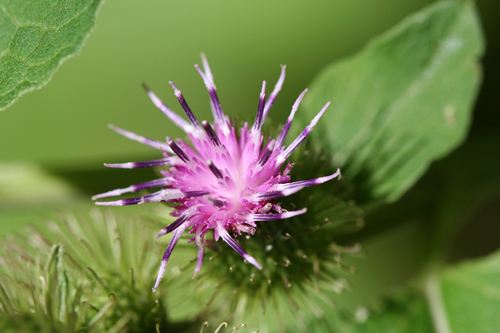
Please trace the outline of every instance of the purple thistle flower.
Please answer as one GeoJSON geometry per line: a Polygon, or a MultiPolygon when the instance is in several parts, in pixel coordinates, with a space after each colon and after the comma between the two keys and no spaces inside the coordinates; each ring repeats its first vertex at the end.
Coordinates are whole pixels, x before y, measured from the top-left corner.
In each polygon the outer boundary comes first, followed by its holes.
{"type": "Polygon", "coordinates": [[[187,122],[164,104],[154,93],[144,86],[152,102],[174,123],[186,132],[191,141],[191,146],[181,139],[173,140],[166,137],[166,143],[149,139],[113,126],[113,130],[131,139],[161,150],[164,158],[152,161],[115,164],[104,164],[108,167],[133,169],[146,167],[169,166],[168,171],[161,171],[163,178],[150,181],[93,196],[94,200],[149,188],[162,187],[158,192],[134,198],[104,202],[95,202],[99,205],[118,206],[140,204],[151,202],[162,202],[177,203],[171,215],[178,219],[157,233],[156,238],[172,232],[172,237],[164,254],[153,291],[157,289],[165,270],[169,258],[182,233],[189,228],[199,252],[194,276],[200,271],[205,248],[209,241],[205,237],[209,230],[214,229],[213,237],[217,242],[220,238],[247,261],[261,270],[262,266],[231,237],[247,233],[253,235],[257,226],[256,222],[284,219],[306,213],[306,208],[295,211],[285,211],[275,199],[293,194],[308,186],[320,184],[340,176],[340,169],[331,175],[310,180],[290,182],[290,173],[294,165],[286,160],[309,134],[330,103],[326,104],[303,131],[287,148],[283,144],[300,102],[307,91],[302,92],[294,104],[290,115],[276,141],[270,138],[263,144],[262,126],[285,80],[285,66],[283,66],[280,77],[268,99],[265,93],[266,81],[262,86],[255,122],[250,129],[246,122],[240,130],[239,139],[228,117],[224,115],[218,99],[213,77],[206,59],[202,53],[203,70],[195,65],[208,90],[215,122],[213,126],[205,121],[199,123],[186,102],[180,90],[171,81],[170,83],[189,121],[187,122]]]}

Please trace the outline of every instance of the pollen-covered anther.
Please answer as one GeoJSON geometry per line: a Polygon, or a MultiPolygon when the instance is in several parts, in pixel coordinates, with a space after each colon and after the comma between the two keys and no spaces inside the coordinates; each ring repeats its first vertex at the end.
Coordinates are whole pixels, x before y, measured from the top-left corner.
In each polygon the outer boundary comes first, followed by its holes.
{"type": "Polygon", "coordinates": [[[104,202],[95,202],[99,205],[116,206],[141,204],[151,202],[165,202],[174,203],[172,215],[177,219],[157,233],[156,238],[171,233],[172,237],[163,256],[153,291],[158,288],[173,249],[185,231],[195,235],[191,238],[198,250],[194,277],[200,271],[206,247],[212,242],[221,239],[247,262],[261,271],[262,266],[257,260],[245,251],[233,236],[242,239],[241,235],[246,234],[245,238],[254,234],[260,223],[282,220],[306,213],[306,208],[289,211],[276,202],[278,198],[291,195],[306,187],[320,184],[340,177],[340,172],[310,180],[290,181],[293,163],[286,161],[313,129],[328,106],[328,102],[292,143],[286,148],[284,144],[295,115],[307,89],[302,92],[295,102],[283,128],[276,139],[268,138],[264,145],[262,126],[283,85],[286,67],[282,66],[280,76],[273,90],[266,100],[266,81],[262,84],[254,122],[251,127],[245,122],[239,132],[222,111],[213,76],[206,58],[202,55],[203,69],[195,65],[208,91],[214,122],[198,121],[181,92],[174,83],[170,82],[176,97],[188,120],[184,119],[167,106],[144,84],[145,89],[153,104],[190,137],[191,145],[179,140],[173,140],[167,137],[165,142],[156,141],[110,125],[113,130],[131,139],[161,150],[163,158],[151,161],[105,164],[109,167],[128,169],[150,167],[161,167],[162,178],[98,194],[92,198],[97,199],[159,187],[156,192],[133,198],[104,202]],[[213,230],[213,239],[206,239],[208,230],[213,230]]]}

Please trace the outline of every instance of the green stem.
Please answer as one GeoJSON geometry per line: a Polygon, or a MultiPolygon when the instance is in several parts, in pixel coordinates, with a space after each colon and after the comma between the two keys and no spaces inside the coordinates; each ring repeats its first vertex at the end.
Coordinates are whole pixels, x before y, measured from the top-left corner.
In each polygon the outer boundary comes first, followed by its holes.
{"type": "Polygon", "coordinates": [[[424,283],[424,291],[427,302],[435,331],[437,333],[452,333],[452,331],[449,324],[448,317],[444,303],[443,298],[439,277],[437,274],[437,270],[434,266],[434,268],[428,271],[430,272],[425,276],[424,283]]]}

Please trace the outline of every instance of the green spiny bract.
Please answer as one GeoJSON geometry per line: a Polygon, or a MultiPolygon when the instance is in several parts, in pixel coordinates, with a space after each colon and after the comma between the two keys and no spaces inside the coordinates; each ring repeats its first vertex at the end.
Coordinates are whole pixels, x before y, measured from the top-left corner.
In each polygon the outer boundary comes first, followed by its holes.
{"type": "MultiPolygon", "coordinates": [[[[156,266],[157,245],[150,239],[150,229],[143,224],[121,218],[117,224],[113,215],[94,209],[89,216],[81,217],[66,215],[39,228],[32,227],[21,235],[11,235],[3,242],[2,253],[0,312],[0,327],[4,333],[10,330],[46,332],[131,332],[156,331],[158,326],[161,331],[174,327],[167,319],[167,312],[162,298],[166,291],[162,290],[155,294],[151,293],[150,285],[154,282],[154,273],[156,266]]],[[[177,328],[186,326],[179,322],[177,328]]]]}
{"type": "MultiPolygon", "coordinates": [[[[249,330],[258,330],[264,332],[296,331],[300,329],[307,330],[303,320],[312,314],[318,317],[328,314],[328,311],[336,311],[332,295],[349,287],[346,276],[353,272],[354,268],[343,266],[342,256],[358,253],[360,249],[359,245],[341,245],[335,242],[337,237],[359,229],[363,223],[362,217],[363,213],[353,202],[345,199],[350,194],[341,192],[346,188],[341,184],[330,186],[326,184],[305,190],[292,197],[281,200],[283,206],[293,210],[298,205],[310,208],[306,214],[283,221],[259,222],[256,234],[251,237],[240,236],[236,238],[240,245],[249,250],[262,265],[262,271],[257,270],[253,266],[243,262],[238,255],[224,249],[222,245],[213,248],[206,266],[192,282],[190,274],[195,258],[187,265],[177,261],[182,269],[171,269],[167,274],[173,291],[167,300],[168,304],[178,304],[181,309],[183,304],[195,302],[203,310],[199,318],[211,318],[214,324],[223,320],[236,323],[243,322],[249,325],[249,330]]],[[[305,163],[298,161],[295,167],[300,177],[307,177],[309,173],[328,172],[329,165],[319,152],[303,151],[300,155],[310,156],[305,163]],[[310,165],[315,165],[314,170],[305,168],[310,165]]]]}

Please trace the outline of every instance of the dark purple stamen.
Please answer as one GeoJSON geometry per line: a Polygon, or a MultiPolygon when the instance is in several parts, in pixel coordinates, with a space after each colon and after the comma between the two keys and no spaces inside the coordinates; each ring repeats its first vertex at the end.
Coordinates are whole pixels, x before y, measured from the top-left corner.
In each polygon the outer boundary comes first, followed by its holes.
{"type": "Polygon", "coordinates": [[[223,179],[223,175],[220,169],[217,168],[211,161],[207,161],[207,164],[210,169],[215,176],[215,177],[219,179],[223,179]]]}
{"type": "Polygon", "coordinates": [[[263,155],[259,161],[260,166],[261,165],[264,165],[269,159],[271,155],[272,151],[269,149],[267,147],[263,155]]]}
{"type": "Polygon", "coordinates": [[[206,86],[210,96],[212,108],[213,108],[213,113],[215,121],[220,124],[225,124],[224,115],[217,95],[216,88],[213,82],[201,69],[197,64],[195,67],[199,73],[203,80],[206,86]]]}
{"type": "Polygon", "coordinates": [[[207,199],[216,207],[221,208],[225,206],[225,202],[221,200],[210,198],[207,199]]]}
{"type": "Polygon", "coordinates": [[[171,80],[169,83],[172,87],[179,102],[184,110],[186,115],[193,126],[198,129],[200,128],[200,125],[198,121],[191,110],[184,98],[181,92],[171,80]]]}
{"type": "Polygon", "coordinates": [[[184,191],[186,192],[182,192],[188,197],[197,197],[206,195],[210,194],[210,191],[184,191]]]}
{"type": "Polygon", "coordinates": [[[189,162],[190,159],[182,149],[182,148],[178,146],[176,142],[169,138],[167,138],[167,142],[170,147],[172,150],[182,161],[186,163],[189,162]]]}
{"type": "Polygon", "coordinates": [[[274,141],[271,141],[267,146],[264,151],[258,163],[262,166],[268,161],[271,155],[275,145],[274,146],[274,141]]]}
{"type": "Polygon", "coordinates": [[[202,121],[202,125],[205,130],[206,133],[210,140],[213,144],[216,147],[221,145],[221,143],[217,135],[210,125],[207,121],[202,121]]]}
{"type": "Polygon", "coordinates": [[[146,91],[149,97],[156,107],[162,111],[170,120],[180,128],[187,133],[191,133],[193,128],[189,123],[188,123],[181,117],[163,103],[148,87],[144,82],[143,87],[146,91]]]}

